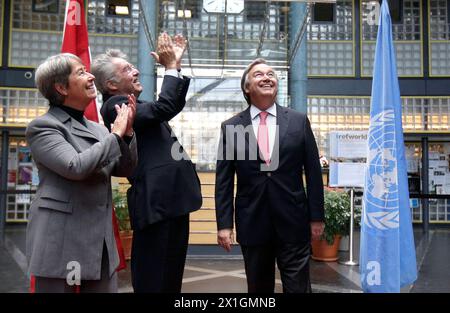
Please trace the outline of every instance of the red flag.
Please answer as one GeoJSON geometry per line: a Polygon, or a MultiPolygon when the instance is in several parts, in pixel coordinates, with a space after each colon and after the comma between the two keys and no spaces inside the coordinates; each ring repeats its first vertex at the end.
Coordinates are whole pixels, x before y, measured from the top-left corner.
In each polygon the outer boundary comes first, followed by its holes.
{"type": "MultiPolygon", "coordinates": [[[[84,0],[66,0],[66,7],[64,29],[61,52],[66,52],[71,53],[80,57],[87,70],[90,71],[91,58],[89,46],[88,34],[85,13],[84,0]]],[[[120,261],[117,271],[126,268],[125,256],[119,234],[119,230],[117,220],[113,210],[112,218],[115,238],[118,250],[120,261]]],[[[95,99],[94,98],[85,111],[85,117],[92,121],[99,122],[98,113],[95,99]]]]}
{"type": "Polygon", "coordinates": [[[120,261],[118,266],[116,270],[117,272],[121,270],[126,268],[126,264],[125,255],[122,243],[120,237],[118,223],[116,215],[114,209],[113,210],[112,216],[112,220],[114,235],[119,255],[119,259],[120,261]]]}
{"type": "MultiPolygon", "coordinates": [[[[90,71],[91,58],[90,53],[86,20],[83,0],[67,0],[66,3],[65,20],[61,52],[66,52],[71,53],[80,57],[87,70],[90,71]]],[[[85,114],[86,118],[93,121],[99,122],[95,98],[93,99],[86,109],[85,114]]]]}
{"type": "Polygon", "coordinates": [[[35,293],[35,277],[34,275],[30,275],[30,284],[29,293],[35,293]]]}

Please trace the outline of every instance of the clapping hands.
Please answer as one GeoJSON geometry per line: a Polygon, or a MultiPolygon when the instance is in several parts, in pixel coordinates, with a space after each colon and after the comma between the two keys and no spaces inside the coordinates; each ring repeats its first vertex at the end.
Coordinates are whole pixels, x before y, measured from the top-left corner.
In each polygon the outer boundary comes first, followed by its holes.
{"type": "Polygon", "coordinates": [[[111,127],[111,132],[116,134],[121,137],[128,136],[132,136],[134,132],[133,129],[133,125],[136,113],[136,97],[133,95],[128,95],[128,105],[124,104],[120,105],[120,106],[116,104],[115,107],[117,114],[116,118],[114,122],[111,127]]]}

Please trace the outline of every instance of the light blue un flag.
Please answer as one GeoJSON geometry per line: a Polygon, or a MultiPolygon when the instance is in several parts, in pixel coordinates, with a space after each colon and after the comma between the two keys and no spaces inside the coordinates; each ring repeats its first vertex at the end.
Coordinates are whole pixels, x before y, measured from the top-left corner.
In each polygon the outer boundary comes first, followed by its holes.
{"type": "Polygon", "coordinates": [[[417,279],[416,259],[410,208],[402,123],[401,102],[396,67],[396,62],[391,30],[391,22],[387,0],[382,2],[377,39],[373,75],[369,133],[368,134],[368,153],[365,177],[362,224],[361,229],[360,264],[361,284],[364,292],[400,292],[400,288],[413,283],[417,279]]]}

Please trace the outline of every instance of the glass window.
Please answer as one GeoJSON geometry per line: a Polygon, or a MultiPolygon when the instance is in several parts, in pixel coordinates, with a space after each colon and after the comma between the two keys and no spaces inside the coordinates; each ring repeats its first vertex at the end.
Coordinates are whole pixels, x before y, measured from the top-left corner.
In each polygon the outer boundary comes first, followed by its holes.
{"type": "Polygon", "coordinates": [[[315,3],[313,7],[313,22],[334,22],[335,18],[335,4],[323,3],[315,3]]]}
{"type": "Polygon", "coordinates": [[[286,61],[289,41],[287,32],[289,4],[276,1],[271,2],[263,1],[244,1],[244,11],[239,13],[229,14],[208,13],[202,10],[202,1],[189,1],[173,0],[160,2],[160,14],[158,20],[158,31],[165,31],[171,35],[178,33],[184,33],[189,39],[189,47],[183,59],[183,64],[187,64],[192,67],[205,66],[232,68],[244,67],[259,55],[270,62],[275,61],[274,66],[286,66],[286,61]],[[198,8],[198,18],[192,13],[192,18],[184,18],[182,13],[192,7],[193,12],[198,8]]]}
{"type": "MultiPolygon", "coordinates": [[[[3,2],[0,2],[0,16],[3,16],[3,2]]],[[[1,23],[0,27],[0,31],[3,35],[3,23],[5,22],[1,23]]],[[[3,36],[1,36],[0,39],[0,44],[3,48],[3,36]]],[[[1,56],[0,59],[1,61],[1,56]]],[[[3,22],[3,19],[2,20],[3,22]]]]}
{"type": "MultiPolygon", "coordinates": [[[[326,96],[328,97],[308,96],[308,115],[311,121],[311,125],[321,154],[325,154],[328,150],[327,141],[326,139],[330,130],[366,130],[369,124],[370,102],[370,97],[361,97],[349,98],[326,96]]],[[[436,131],[446,131],[450,130],[450,98],[443,98],[431,97],[427,98],[411,97],[402,97],[402,119],[403,129],[407,131],[427,130],[436,131]]]]}
{"type": "MultiPolygon", "coordinates": [[[[141,12],[139,5],[139,0],[106,1],[100,0],[90,0],[88,3],[87,14],[88,24],[87,22],[88,30],[90,33],[105,34],[137,35],[139,26],[139,15],[141,12]]],[[[150,5],[146,2],[142,1],[141,4],[145,6],[150,5]]]]}
{"type": "MultiPolygon", "coordinates": [[[[450,194],[450,185],[445,183],[450,175],[450,142],[433,142],[429,144],[429,166],[428,170],[429,194],[450,194]]],[[[422,173],[421,169],[422,147],[420,142],[409,142],[405,144],[405,153],[407,164],[409,189],[410,193],[421,193],[421,188],[422,173]]],[[[429,219],[430,223],[443,221],[446,222],[450,221],[450,199],[429,199],[429,219]]],[[[410,200],[413,219],[414,222],[422,222],[422,200],[413,198],[410,200]]]]}
{"type": "Polygon", "coordinates": [[[448,41],[450,37],[450,0],[430,0],[430,14],[429,18],[430,32],[430,76],[448,76],[450,72],[449,52],[450,46],[448,41]]]}
{"type": "Polygon", "coordinates": [[[446,2],[447,8],[447,23],[450,23],[450,0],[447,0],[447,4],[446,2]]]}
{"type": "Polygon", "coordinates": [[[58,0],[33,0],[32,7],[33,12],[44,13],[58,13],[58,0]]]}
{"type": "Polygon", "coordinates": [[[34,31],[40,30],[57,31],[62,31],[64,21],[65,5],[65,1],[57,1],[17,0],[11,2],[12,10],[12,29],[30,29],[34,31]]]}
{"type": "MultiPolygon", "coordinates": [[[[419,41],[421,38],[420,28],[421,20],[421,11],[420,0],[394,0],[389,2],[391,19],[393,24],[392,31],[394,41],[395,40],[415,40],[419,41]]],[[[364,1],[361,6],[362,32],[363,40],[374,40],[375,42],[378,28],[376,20],[379,16],[379,6],[377,1],[364,1]]],[[[432,22],[431,25],[432,37],[433,35],[433,20],[435,15],[432,9],[431,12],[430,18],[432,22]]],[[[438,0],[431,0],[431,9],[433,6],[433,1],[438,2],[438,0]]]]}
{"type": "Polygon", "coordinates": [[[107,3],[107,15],[112,16],[129,16],[130,14],[130,1],[128,0],[108,0],[107,3]]]}
{"type": "Polygon", "coordinates": [[[247,21],[249,21],[260,22],[264,20],[265,16],[266,6],[266,2],[264,1],[258,1],[252,2],[246,1],[244,5],[245,5],[244,9],[246,16],[247,21]]]}
{"type": "Polygon", "coordinates": [[[314,16],[318,14],[318,10],[322,8],[316,7],[319,3],[313,4],[309,4],[309,18],[312,22],[307,24],[307,37],[309,41],[314,40],[324,41],[325,40],[353,40],[353,2],[350,0],[340,0],[339,2],[333,5],[333,10],[327,14],[333,17],[324,20],[326,21],[320,21],[314,16]]]}
{"type": "Polygon", "coordinates": [[[183,19],[183,18],[190,19],[198,19],[201,12],[202,7],[201,6],[201,1],[193,0],[178,0],[177,3],[177,17],[183,19]]]}

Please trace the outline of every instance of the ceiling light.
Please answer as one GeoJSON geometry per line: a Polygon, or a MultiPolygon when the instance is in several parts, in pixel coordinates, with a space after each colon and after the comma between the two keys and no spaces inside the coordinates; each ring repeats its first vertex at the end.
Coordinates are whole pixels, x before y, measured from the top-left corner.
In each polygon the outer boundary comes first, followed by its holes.
{"type": "Polygon", "coordinates": [[[129,10],[128,6],[115,6],[115,14],[118,15],[129,15],[129,10]]]}

